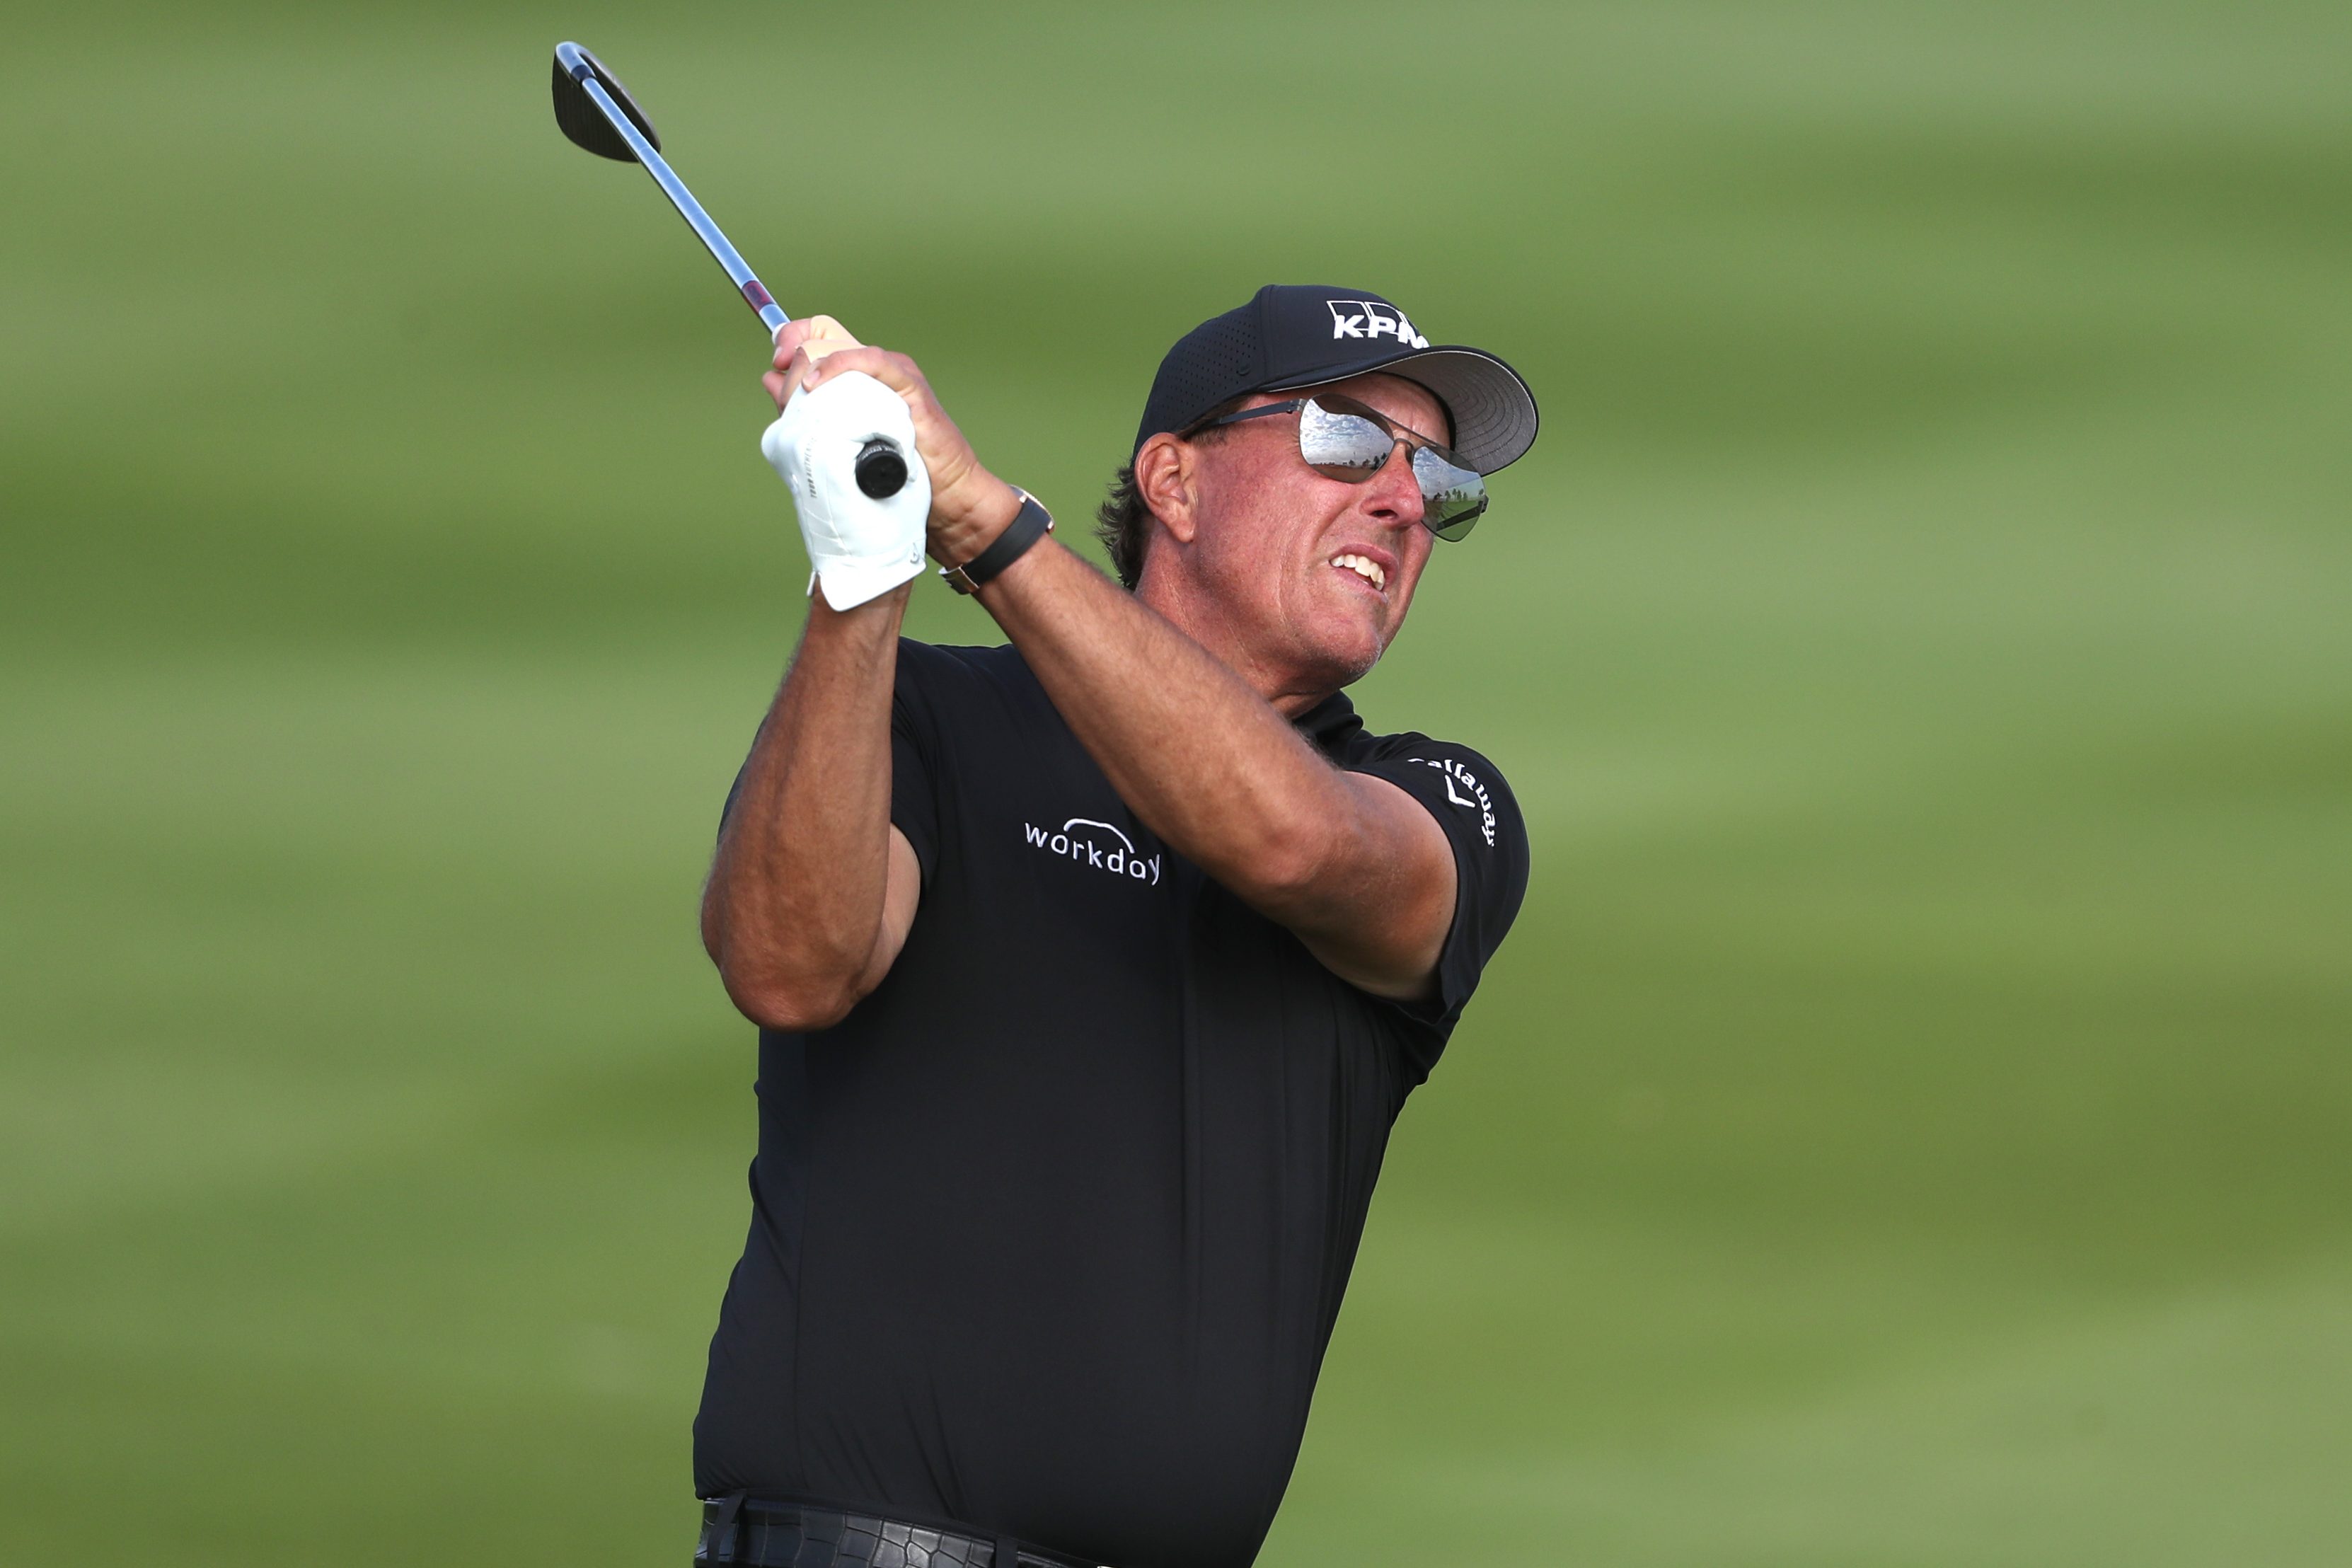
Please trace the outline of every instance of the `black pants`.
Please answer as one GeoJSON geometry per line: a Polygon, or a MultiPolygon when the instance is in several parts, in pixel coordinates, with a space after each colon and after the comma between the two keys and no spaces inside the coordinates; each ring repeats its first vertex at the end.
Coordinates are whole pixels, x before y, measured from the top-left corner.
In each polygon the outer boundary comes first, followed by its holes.
{"type": "Polygon", "coordinates": [[[693,1561],[699,1565],[735,1564],[759,1568],[996,1568],[1000,1562],[1011,1568],[1097,1568],[1073,1558],[964,1526],[918,1523],[788,1501],[749,1499],[739,1493],[704,1501],[702,1529],[693,1561]]]}

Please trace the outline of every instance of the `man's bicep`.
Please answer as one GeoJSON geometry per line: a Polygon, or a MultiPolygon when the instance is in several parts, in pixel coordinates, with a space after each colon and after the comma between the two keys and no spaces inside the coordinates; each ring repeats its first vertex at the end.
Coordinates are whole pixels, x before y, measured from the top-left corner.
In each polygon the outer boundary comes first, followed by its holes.
{"type": "Polygon", "coordinates": [[[884,905],[874,950],[856,986],[861,998],[880,984],[902,951],[919,903],[921,879],[920,864],[908,837],[895,823],[888,828],[884,905]]]}
{"type": "Polygon", "coordinates": [[[1400,1002],[1431,995],[1458,896],[1456,862],[1449,838],[1430,811],[1406,790],[1372,773],[1343,773],[1340,778],[1354,798],[1356,831],[1318,896],[1289,924],[1315,957],[1339,977],[1370,994],[1400,1002]]]}
{"type": "Polygon", "coordinates": [[[1527,826],[1512,791],[1490,761],[1466,747],[1421,737],[1405,737],[1406,744],[1385,756],[1355,764],[1356,773],[1385,781],[1412,800],[1439,829],[1452,853],[1454,894],[1446,930],[1441,934],[1432,985],[1413,996],[1395,998],[1425,1021],[1448,1026],[1474,992],[1485,969],[1516,919],[1525,894],[1530,866],[1527,826]]]}

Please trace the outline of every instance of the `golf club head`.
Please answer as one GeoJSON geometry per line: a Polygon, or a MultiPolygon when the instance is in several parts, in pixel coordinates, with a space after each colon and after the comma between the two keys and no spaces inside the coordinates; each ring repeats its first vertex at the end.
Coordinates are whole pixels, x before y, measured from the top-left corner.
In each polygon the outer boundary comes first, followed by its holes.
{"type": "Polygon", "coordinates": [[[558,45],[553,66],[552,97],[556,121],[568,140],[586,151],[614,161],[635,163],[638,159],[575,78],[572,62],[576,60],[611,97],[625,116],[657,151],[661,141],[652,123],[621,84],[589,50],[572,42],[558,45]]]}

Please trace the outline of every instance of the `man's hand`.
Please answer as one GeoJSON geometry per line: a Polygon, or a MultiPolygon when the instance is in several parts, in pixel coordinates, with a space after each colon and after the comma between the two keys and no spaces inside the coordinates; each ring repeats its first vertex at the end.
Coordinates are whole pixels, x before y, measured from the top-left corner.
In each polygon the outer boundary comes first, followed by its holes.
{"type": "Polygon", "coordinates": [[[811,567],[833,609],[849,610],[909,581],[922,571],[930,492],[928,470],[917,458],[887,494],[867,493],[858,472],[861,452],[877,438],[900,454],[914,454],[917,445],[908,406],[896,391],[867,374],[835,375],[820,387],[793,392],[761,438],[761,450],[790,488],[811,567]]]}
{"type": "Polygon", "coordinates": [[[931,479],[931,500],[928,534],[929,552],[944,565],[962,564],[979,554],[1019,511],[1020,500],[1010,485],[986,470],[961,431],[942,407],[920,370],[908,356],[859,344],[835,321],[820,315],[790,324],[777,340],[776,366],[763,380],[780,409],[796,394],[849,371],[865,373],[890,387],[907,403],[912,417],[919,453],[931,479]]]}
{"type": "Polygon", "coordinates": [[[777,336],[772,370],[761,377],[780,413],[809,372],[829,353],[862,345],[837,320],[823,314],[790,321],[777,336]]]}

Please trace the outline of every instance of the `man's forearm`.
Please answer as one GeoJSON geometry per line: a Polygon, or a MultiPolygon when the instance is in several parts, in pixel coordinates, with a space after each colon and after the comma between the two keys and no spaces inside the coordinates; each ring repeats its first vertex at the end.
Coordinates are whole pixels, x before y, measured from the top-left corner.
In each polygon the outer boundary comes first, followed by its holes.
{"type": "Polygon", "coordinates": [[[887,875],[891,773],[890,720],[897,640],[908,595],[904,588],[847,612],[835,612],[813,595],[801,645],[758,736],[716,854],[703,904],[703,937],[731,996],[746,1014],[772,1027],[820,1027],[853,1003],[881,930],[887,875]]]}
{"type": "Polygon", "coordinates": [[[1034,547],[981,591],[981,599],[1019,648],[1058,710],[1120,795],[1158,834],[1217,879],[1263,906],[1275,907],[1315,875],[1356,805],[1340,776],[1265,699],[1172,624],[1113,584],[1081,559],[1049,540],[1034,547]]]}

